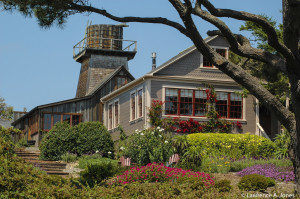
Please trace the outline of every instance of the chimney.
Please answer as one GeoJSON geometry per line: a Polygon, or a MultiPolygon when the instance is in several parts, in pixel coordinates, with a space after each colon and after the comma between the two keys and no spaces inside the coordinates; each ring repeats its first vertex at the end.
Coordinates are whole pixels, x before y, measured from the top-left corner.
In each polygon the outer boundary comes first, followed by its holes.
{"type": "Polygon", "coordinates": [[[156,52],[152,52],[152,70],[156,69],[156,52]]]}

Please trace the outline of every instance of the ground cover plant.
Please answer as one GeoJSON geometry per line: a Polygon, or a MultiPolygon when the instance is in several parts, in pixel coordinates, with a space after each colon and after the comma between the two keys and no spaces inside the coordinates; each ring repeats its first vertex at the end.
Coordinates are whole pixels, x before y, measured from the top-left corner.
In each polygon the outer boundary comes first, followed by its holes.
{"type": "Polygon", "coordinates": [[[242,176],[243,176],[251,174],[257,174],[262,175],[266,177],[272,178],[278,181],[283,181],[287,182],[296,180],[295,179],[295,176],[293,171],[293,167],[279,167],[275,165],[271,164],[265,164],[263,165],[256,165],[246,168],[236,174],[242,176]]]}
{"type": "Polygon", "coordinates": [[[57,160],[61,159],[62,155],[68,153],[75,154],[78,156],[85,154],[92,154],[97,151],[105,157],[113,157],[114,153],[113,141],[110,134],[106,128],[99,122],[87,122],[85,123],[81,123],[73,127],[66,123],[57,123],[43,138],[40,147],[40,158],[44,160],[57,160]]]}
{"type": "Polygon", "coordinates": [[[165,166],[162,164],[150,163],[145,166],[139,167],[134,167],[126,171],[121,175],[114,178],[109,181],[109,184],[114,185],[118,185],[132,183],[137,182],[141,183],[148,182],[189,182],[193,181],[194,185],[203,187],[208,188],[214,185],[214,181],[212,177],[208,174],[186,170],[179,168],[173,168],[165,166]]]}
{"type": "Polygon", "coordinates": [[[231,160],[230,167],[230,172],[237,172],[249,167],[251,167],[255,165],[259,165],[270,164],[274,165],[278,167],[284,167],[288,168],[293,166],[291,160],[290,160],[287,158],[282,159],[272,158],[262,158],[264,159],[258,158],[250,158],[244,157],[240,159],[235,159],[231,160]]]}

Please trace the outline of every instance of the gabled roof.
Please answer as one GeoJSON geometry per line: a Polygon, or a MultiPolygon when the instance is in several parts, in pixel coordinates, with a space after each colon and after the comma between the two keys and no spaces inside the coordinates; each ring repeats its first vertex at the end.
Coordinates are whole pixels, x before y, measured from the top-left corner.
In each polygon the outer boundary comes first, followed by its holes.
{"type": "MultiPolygon", "coordinates": [[[[191,53],[196,50],[197,50],[197,49],[194,45],[182,51],[178,54],[167,61],[158,67],[154,70],[146,74],[148,74],[152,75],[162,70],[167,67],[171,64],[185,56],[191,53]]],[[[204,39],[205,42],[207,43],[217,38],[218,37],[220,37],[217,35],[215,36],[210,36],[204,39]]]]}
{"type": "MultiPolygon", "coordinates": [[[[176,61],[184,57],[197,50],[197,49],[194,45],[182,51],[178,54],[167,61],[155,69],[147,73],[143,76],[135,80],[116,90],[101,98],[101,101],[105,101],[118,93],[122,92],[124,90],[128,89],[136,84],[137,84],[145,80],[145,79],[150,77],[150,78],[154,76],[154,74],[160,71],[169,66],[176,61]]],[[[204,39],[205,42],[207,43],[219,37],[221,37],[217,35],[215,36],[210,36],[204,39]]]]}
{"type": "Polygon", "coordinates": [[[109,74],[101,81],[87,94],[87,96],[95,94],[102,86],[116,75],[122,70],[124,70],[129,76],[132,80],[136,80],[135,79],[131,74],[124,66],[121,66],[119,67],[113,72],[109,74]]]}
{"type": "Polygon", "coordinates": [[[91,98],[94,94],[96,94],[98,90],[102,88],[102,86],[106,83],[116,75],[122,70],[124,70],[129,76],[133,80],[135,79],[130,73],[124,66],[120,66],[114,71],[108,75],[93,88],[87,95],[83,97],[70,99],[56,102],[42,105],[37,106],[27,113],[12,123],[12,125],[14,125],[19,121],[26,117],[32,113],[36,110],[43,108],[46,108],[52,106],[66,103],[79,101],[84,100],[91,98]]]}

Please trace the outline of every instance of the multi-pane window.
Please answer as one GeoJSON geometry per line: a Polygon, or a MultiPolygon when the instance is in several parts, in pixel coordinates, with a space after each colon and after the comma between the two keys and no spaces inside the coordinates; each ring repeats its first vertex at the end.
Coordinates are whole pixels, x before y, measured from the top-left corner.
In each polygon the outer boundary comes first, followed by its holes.
{"type": "Polygon", "coordinates": [[[108,111],[108,129],[112,129],[113,120],[112,122],[113,118],[112,119],[113,116],[113,107],[112,109],[113,105],[111,104],[109,104],[108,111]]]}
{"type": "MultiPolygon", "coordinates": [[[[204,117],[208,111],[207,96],[206,92],[202,90],[180,89],[166,88],[165,93],[165,114],[168,115],[196,116],[200,117],[204,117]]],[[[242,119],[242,97],[238,94],[227,92],[217,92],[215,107],[220,116],[224,118],[242,119]]]]}
{"type": "Polygon", "coordinates": [[[135,92],[133,93],[131,93],[130,101],[130,105],[131,111],[130,110],[131,114],[130,112],[131,116],[131,120],[132,120],[136,119],[135,115],[136,117],[136,104],[135,100],[136,102],[135,97],[135,92]]]}
{"type": "Polygon", "coordinates": [[[165,114],[168,115],[177,115],[178,113],[178,89],[166,88],[165,105],[165,114]]]}
{"type": "Polygon", "coordinates": [[[66,123],[70,124],[70,119],[71,119],[70,115],[63,115],[63,122],[68,122],[66,123]]]}
{"type": "Polygon", "coordinates": [[[43,121],[44,126],[44,130],[50,130],[51,128],[51,114],[44,114],[43,121]]]}
{"type": "MultiPolygon", "coordinates": [[[[207,58],[203,56],[203,65],[201,66],[209,68],[213,68],[214,66],[207,58]]],[[[217,53],[218,53],[222,56],[226,58],[227,49],[215,49],[217,53]]]]}
{"type": "Polygon", "coordinates": [[[217,99],[216,106],[216,110],[219,114],[222,118],[223,117],[227,118],[228,116],[228,93],[226,92],[217,92],[217,99]]]}
{"type": "Polygon", "coordinates": [[[53,125],[54,125],[59,122],[61,122],[61,115],[59,114],[53,114],[53,125]]]}
{"type": "Polygon", "coordinates": [[[201,91],[197,90],[195,92],[195,102],[194,107],[195,105],[194,111],[194,115],[197,116],[205,116],[207,112],[207,95],[205,91],[201,91]]]}
{"type": "Polygon", "coordinates": [[[139,89],[137,93],[138,107],[138,117],[142,117],[143,115],[143,91],[141,88],[140,91],[139,89]]]}
{"type": "Polygon", "coordinates": [[[185,115],[189,116],[193,114],[193,95],[194,91],[192,90],[185,89],[181,89],[180,92],[180,115],[185,115]]]}
{"type": "Polygon", "coordinates": [[[119,123],[119,102],[117,101],[115,101],[114,106],[114,126],[117,127],[119,123]]]}
{"type": "Polygon", "coordinates": [[[235,93],[230,93],[230,118],[242,118],[242,96],[235,93]]]}
{"type": "Polygon", "coordinates": [[[77,113],[69,113],[51,112],[43,112],[42,125],[43,123],[43,130],[47,131],[51,129],[56,123],[61,122],[66,122],[71,125],[73,126],[79,124],[81,121],[81,115],[83,114],[77,113]]]}

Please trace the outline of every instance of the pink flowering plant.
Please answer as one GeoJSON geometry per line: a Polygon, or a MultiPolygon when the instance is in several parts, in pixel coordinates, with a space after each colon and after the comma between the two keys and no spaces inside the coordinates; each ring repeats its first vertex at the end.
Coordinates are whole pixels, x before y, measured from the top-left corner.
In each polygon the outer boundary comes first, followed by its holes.
{"type": "Polygon", "coordinates": [[[214,185],[214,179],[208,174],[200,172],[194,172],[190,170],[184,170],[180,168],[171,168],[163,165],[163,164],[154,163],[150,163],[145,166],[139,167],[134,167],[129,170],[125,171],[122,175],[114,177],[108,181],[108,185],[119,185],[137,182],[141,183],[148,182],[174,182],[181,183],[192,182],[190,181],[196,182],[197,186],[206,187],[204,188],[209,188],[214,185]]]}

